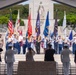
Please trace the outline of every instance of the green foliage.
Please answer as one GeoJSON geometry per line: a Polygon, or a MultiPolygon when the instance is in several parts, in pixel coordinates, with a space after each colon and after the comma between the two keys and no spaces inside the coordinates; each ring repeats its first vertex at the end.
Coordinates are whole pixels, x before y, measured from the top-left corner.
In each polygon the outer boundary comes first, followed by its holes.
{"type": "MultiPolygon", "coordinates": [[[[27,19],[29,12],[29,5],[28,4],[26,5],[15,5],[2,10],[0,10],[0,24],[4,24],[5,22],[7,24],[10,17],[10,9],[11,7],[12,15],[13,22],[15,25],[16,17],[17,19],[18,10],[19,8],[20,12],[20,18],[24,18],[25,19],[26,18],[27,19]]],[[[70,24],[76,24],[76,9],[72,7],[60,4],[54,4],[54,18],[56,14],[56,8],[58,10],[57,14],[58,12],[58,19],[60,19],[58,23],[59,26],[61,26],[63,21],[64,11],[66,11],[67,17],[67,22],[68,26],[70,24]]],[[[21,25],[24,25],[24,23],[21,19],[21,25]]]]}
{"type": "Polygon", "coordinates": [[[20,18],[20,26],[24,26],[24,20],[23,22],[20,18]]]}
{"type": "Polygon", "coordinates": [[[23,18],[27,18],[28,17],[29,9],[28,9],[24,6],[22,6],[21,13],[21,17],[23,18]]]}
{"type": "MultiPolygon", "coordinates": [[[[72,13],[68,14],[67,14],[66,18],[67,22],[67,25],[76,24],[76,14],[72,13]]],[[[63,20],[63,18],[59,20],[58,25],[61,26],[62,26],[63,20]]]]}
{"type": "Polygon", "coordinates": [[[67,24],[76,24],[76,14],[70,13],[72,14],[68,14],[67,17],[67,24]]]}
{"type": "Polygon", "coordinates": [[[64,19],[60,19],[58,23],[58,26],[62,26],[63,20],[64,19]]]}
{"type": "MultiPolygon", "coordinates": [[[[27,18],[28,17],[29,9],[29,5],[16,5],[9,7],[2,10],[0,10],[0,24],[7,24],[10,17],[10,8],[12,13],[12,18],[13,24],[15,24],[18,12],[18,8],[20,11],[20,18],[27,18]]],[[[24,24],[24,23],[21,19],[21,24],[19,24],[23,26],[24,24]]]]}
{"type": "Polygon", "coordinates": [[[0,16],[0,24],[7,24],[8,22],[8,18],[5,16],[0,16]]]}
{"type": "MultiPolygon", "coordinates": [[[[64,14],[64,11],[66,11],[66,13],[67,17],[66,15],[67,25],[76,24],[76,9],[72,7],[66,5],[60,4],[54,4],[54,12],[55,10],[54,15],[57,15],[56,14],[56,8],[58,10],[57,14],[58,12],[58,18],[59,20],[58,25],[61,26],[62,26],[64,14]]],[[[54,16],[54,17],[55,17],[56,16],[54,16]]]]}
{"type": "Polygon", "coordinates": [[[19,8],[20,12],[20,17],[23,18],[27,18],[29,13],[29,5],[28,4],[26,5],[17,5],[11,6],[2,10],[0,10],[0,15],[2,16],[3,15],[10,14],[10,8],[12,12],[12,14],[17,15],[18,11],[19,8]]]}
{"type": "Polygon", "coordinates": [[[69,13],[76,14],[76,8],[73,8],[73,7],[61,4],[54,4],[54,18],[56,13],[56,8],[58,11],[58,19],[62,19],[64,15],[64,11],[66,11],[66,14],[71,14],[69,13]]]}
{"type": "MultiPolygon", "coordinates": [[[[4,16],[0,16],[0,24],[7,24],[10,17],[10,14],[8,14],[4,16]]],[[[12,20],[15,25],[15,22],[17,17],[18,16],[13,14],[12,16],[12,20]]]]}
{"type": "Polygon", "coordinates": [[[18,10],[13,10],[12,13],[13,14],[17,15],[18,14],[18,10]]]}
{"type": "Polygon", "coordinates": [[[13,24],[15,24],[17,16],[18,15],[14,15],[14,13],[12,16],[13,24]]]}

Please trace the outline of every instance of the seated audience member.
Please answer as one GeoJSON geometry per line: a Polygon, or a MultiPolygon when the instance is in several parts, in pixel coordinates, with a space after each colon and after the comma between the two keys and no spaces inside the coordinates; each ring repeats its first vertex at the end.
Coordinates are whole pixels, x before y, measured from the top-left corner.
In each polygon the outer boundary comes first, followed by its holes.
{"type": "Polygon", "coordinates": [[[45,52],[45,56],[44,61],[54,61],[54,57],[55,51],[56,50],[52,49],[52,45],[48,44],[48,48],[45,52]]]}
{"type": "Polygon", "coordinates": [[[75,54],[74,61],[76,64],[76,51],[75,49],[75,54]]]}
{"type": "Polygon", "coordinates": [[[28,48],[28,52],[26,54],[26,61],[34,61],[33,55],[34,56],[35,55],[35,51],[31,48],[28,48]]]}

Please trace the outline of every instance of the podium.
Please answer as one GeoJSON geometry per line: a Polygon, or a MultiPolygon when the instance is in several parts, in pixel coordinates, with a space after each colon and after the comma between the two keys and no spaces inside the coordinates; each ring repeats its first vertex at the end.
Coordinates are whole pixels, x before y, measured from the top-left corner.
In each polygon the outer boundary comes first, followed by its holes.
{"type": "Polygon", "coordinates": [[[19,61],[18,66],[17,75],[56,75],[56,62],[52,62],[42,61],[34,61],[30,62],[26,61],[19,61]]]}

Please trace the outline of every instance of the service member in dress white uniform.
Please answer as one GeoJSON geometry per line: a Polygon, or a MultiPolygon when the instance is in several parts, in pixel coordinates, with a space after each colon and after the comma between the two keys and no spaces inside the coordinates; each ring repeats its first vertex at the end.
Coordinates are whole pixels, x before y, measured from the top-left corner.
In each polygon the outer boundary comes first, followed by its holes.
{"type": "Polygon", "coordinates": [[[64,75],[69,75],[69,71],[70,61],[70,56],[68,55],[72,54],[71,49],[70,51],[67,44],[65,44],[63,49],[61,53],[61,61],[63,64],[64,75]]]}
{"type": "Polygon", "coordinates": [[[17,49],[16,51],[15,47],[13,51],[12,46],[14,45],[10,44],[9,43],[9,47],[8,50],[6,50],[4,58],[5,62],[7,65],[7,75],[12,75],[13,73],[12,74],[13,69],[13,65],[15,61],[14,53],[15,55],[17,53],[17,49]]]}
{"type": "Polygon", "coordinates": [[[22,50],[23,42],[23,36],[21,35],[20,34],[18,40],[20,48],[19,51],[18,55],[19,54],[20,54],[22,50]]]}
{"type": "Polygon", "coordinates": [[[63,41],[61,36],[60,35],[58,39],[58,43],[59,55],[61,53],[63,46],[63,41]]]}
{"type": "Polygon", "coordinates": [[[76,47],[76,34],[73,38],[72,44],[73,42],[72,49],[73,54],[75,54],[76,48],[76,47]]]}

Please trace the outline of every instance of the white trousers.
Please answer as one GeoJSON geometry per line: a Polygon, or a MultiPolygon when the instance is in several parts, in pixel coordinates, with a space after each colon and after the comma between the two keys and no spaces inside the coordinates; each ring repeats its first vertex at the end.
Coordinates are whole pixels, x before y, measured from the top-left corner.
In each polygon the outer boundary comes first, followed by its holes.
{"type": "Polygon", "coordinates": [[[63,62],[63,63],[64,75],[69,75],[69,69],[70,63],[68,62],[63,62]]]}
{"type": "Polygon", "coordinates": [[[11,63],[7,63],[7,75],[13,75],[13,62],[11,63]]]}

